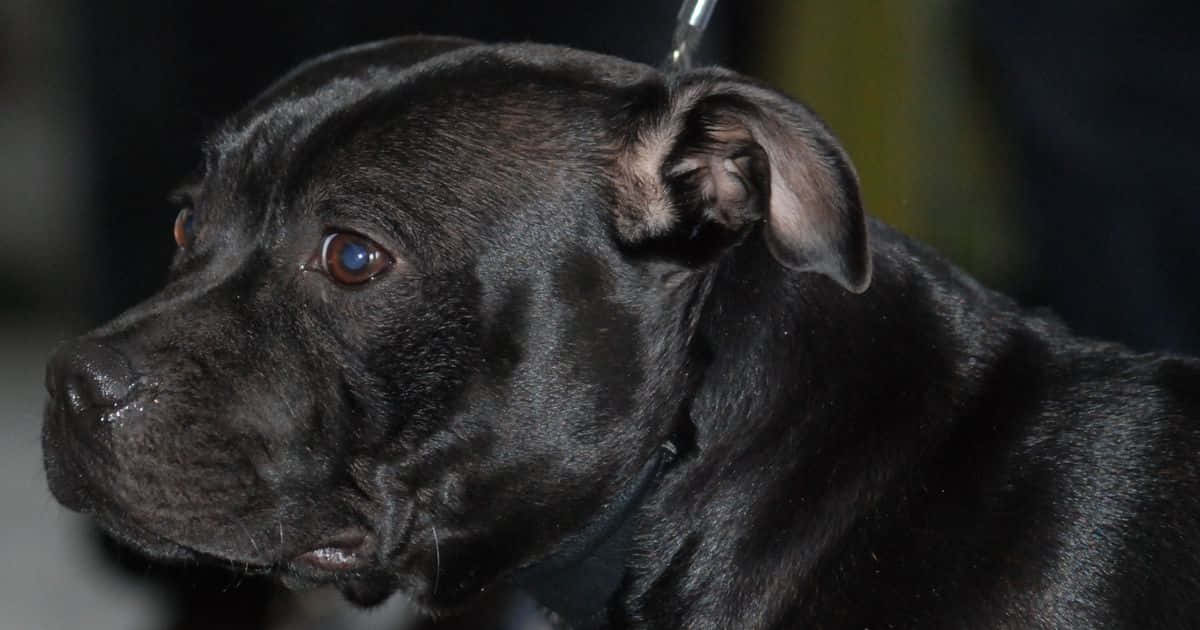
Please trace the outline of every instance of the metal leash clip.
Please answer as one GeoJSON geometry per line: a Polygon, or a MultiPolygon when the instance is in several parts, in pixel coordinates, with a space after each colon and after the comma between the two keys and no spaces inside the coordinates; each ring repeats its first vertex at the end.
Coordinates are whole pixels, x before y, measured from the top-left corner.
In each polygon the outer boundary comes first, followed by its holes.
{"type": "Polygon", "coordinates": [[[677,16],[677,22],[672,41],[672,48],[664,64],[667,71],[680,72],[688,70],[692,67],[692,57],[695,51],[699,47],[700,41],[709,21],[717,0],[684,0],[677,16]]]}

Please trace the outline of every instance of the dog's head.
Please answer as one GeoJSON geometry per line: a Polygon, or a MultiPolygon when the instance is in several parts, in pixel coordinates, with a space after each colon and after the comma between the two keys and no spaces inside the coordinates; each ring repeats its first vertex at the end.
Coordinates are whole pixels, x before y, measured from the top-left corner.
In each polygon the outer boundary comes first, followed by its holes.
{"type": "Polygon", "coordinates": [[[659,444],[687,427],[686,401],[703,376],[703,346],[694,337],[713,267],[734,247],[768,248],[779,269],[862,291],[871,274],[854,173],[833,138],[806,109],[741,77],[713,69],[667,78],[651,68],[602,56],[543,46],[484,46],[445,38],[405,38],[336,53],[304,65],[267,91],[208,141],[199,175],[179,190],[178,249],[166,288],[114,321],[60,348],[49,364],[44,449],[50,487],[64,505],[93,514],[111,533],[154,557],[214,559],[302,583],[335,582],[357,601],[371,602],[399,587],[431,609],[452,606],[511,571],[555,554],[631,484],[659,444]]]}

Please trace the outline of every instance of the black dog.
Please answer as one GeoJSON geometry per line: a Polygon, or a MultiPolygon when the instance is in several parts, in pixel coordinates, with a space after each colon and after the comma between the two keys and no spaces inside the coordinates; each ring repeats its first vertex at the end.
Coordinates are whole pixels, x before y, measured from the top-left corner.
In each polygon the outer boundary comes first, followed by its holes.
{"type": "Polygon", "coordinates": [[[340,52],[311,62],[276,84],[207,142],[201,175],[180,190],[179,249],[166,289],[105,327],[62,347],[50,362],[44,439],[49,486],[64,505],[93,514],[111,533],[154,557],[211,559],[299,584],[335,583],[353,600],[370,605],[398,589],[432,612],[452,610],[491,585],[516,581],[577,627],[710,628],[1182,628],[1200,625],[1200,363],[1087,341],[983,288],[918,244],[863,216],[851,163],[825,126],[805,108],[744,77],[710,68],[673,76],[617,59],[542,45],[486,46],[445,38],[406,38],[340,52]]]}

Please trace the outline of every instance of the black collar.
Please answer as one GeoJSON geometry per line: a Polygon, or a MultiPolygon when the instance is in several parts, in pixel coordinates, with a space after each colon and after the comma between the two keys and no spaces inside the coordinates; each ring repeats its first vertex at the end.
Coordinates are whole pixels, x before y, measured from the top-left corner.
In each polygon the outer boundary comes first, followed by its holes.
{"type": "Polygon", "coordinates": [[[519,570],[514,577],[515,583],[526,591],[543,606],[553,611],[574,630],[593,630],[608,627],[608,607],[622,582],[631,548],[634,526],[631,517],[665,468],[679,454],[675,443],[668,441],[658,449],[642,468],[637,479],[596,519],[580,532],[568,538],[554,554],[536,564],[519,570]]]}

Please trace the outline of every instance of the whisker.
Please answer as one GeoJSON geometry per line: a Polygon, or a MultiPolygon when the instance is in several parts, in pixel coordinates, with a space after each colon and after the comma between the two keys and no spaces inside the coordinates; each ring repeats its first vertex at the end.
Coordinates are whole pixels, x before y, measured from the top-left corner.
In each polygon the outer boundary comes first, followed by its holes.
{"type": "MultiPolygon", "coordinates": [[[[241,517],[234,514],[234,521],[242,529],[252,548],[259,562],[265,561],[265,557],[262,553],[256,541],[241,517]]],[[[250,571],[249,559],[243,560],[243,572],[249,575],[250,571]]]]}
{"type": "Polygon", "coordinates": [[[438,536],[435,525],[431,523],[431,527],[433,534],[435,545],[435,581],[433,589],[433,595],[437,594],[440,578],[440,545],[438,536]]]}

